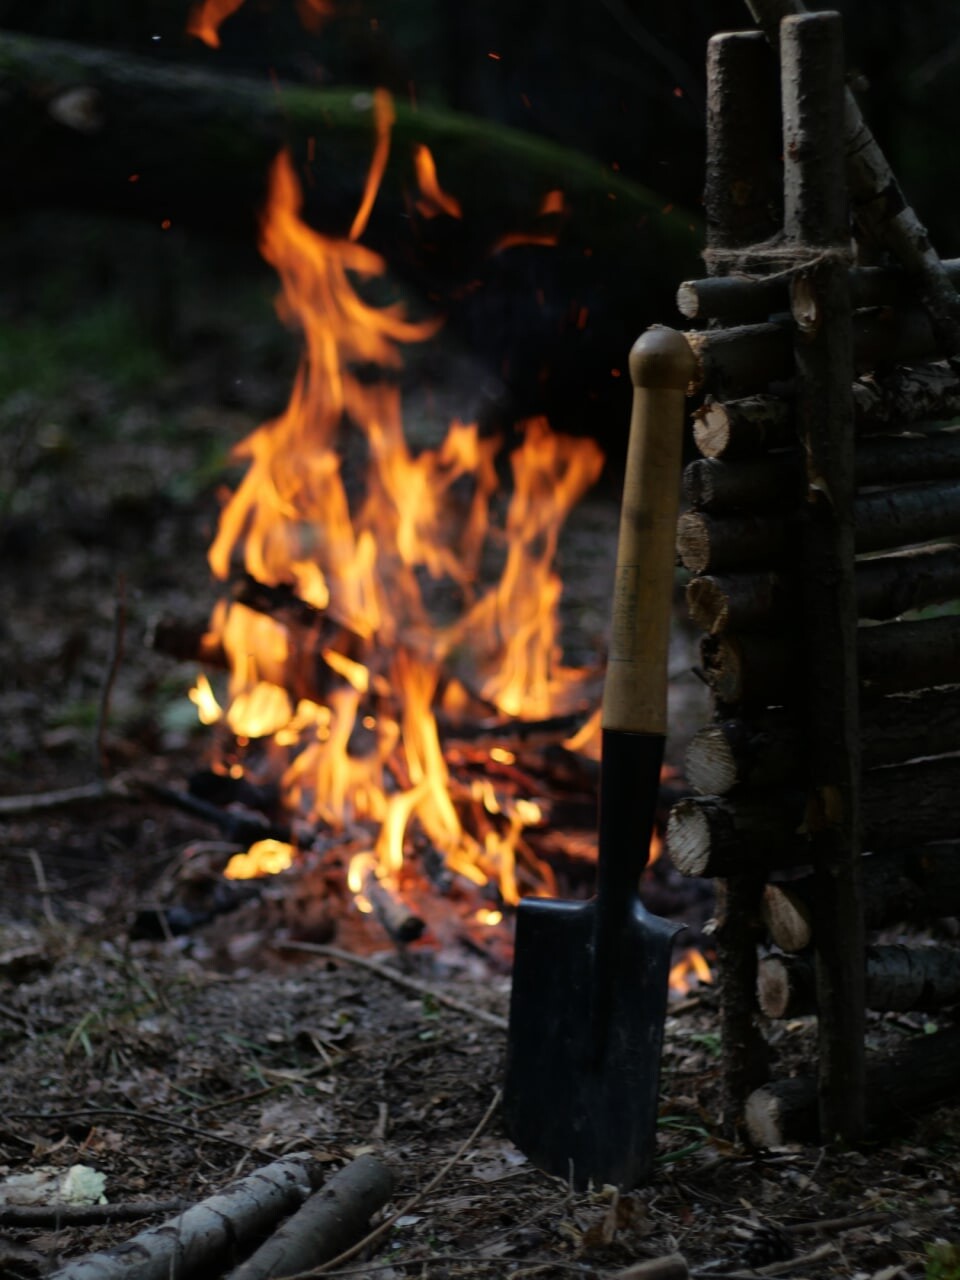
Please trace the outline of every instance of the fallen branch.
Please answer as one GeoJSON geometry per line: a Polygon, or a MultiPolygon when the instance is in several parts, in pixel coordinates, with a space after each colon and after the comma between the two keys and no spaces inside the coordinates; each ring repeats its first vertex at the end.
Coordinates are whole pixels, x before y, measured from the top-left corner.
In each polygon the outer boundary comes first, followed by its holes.
{"type": "Polygon", "coordinates": [[[189,1203],[180,1198],[161,1201],[123,1202],[112,1204],[80,1205],[64,1204],[34,1205],[0,1205],[0,1226],[21,1229],[46,1229],[59,1230],[66,1227],[107,1224],[136,1221],[143,1218],[179,1212],[189,1207],[189,1203]]]}
{"type": "Polygon", "coordinates": [[[51,1280],[175,1280],[190,1275],[208,1276],[220,1271],[302,1203],[312,1190],[313,1178],[310,1158],[304,1154],[288,1156],[251,1174],[224,1192],[209,1198],[157,1227],[149,1229],[115,1247],[74,1260],[55,1272],[51,1280]]]}
{"type": "Polygon", "coordinates": [[[507,1019],[459,1000],[425,982],[408,976],[366,957],[353,954],[336,946],[284,940],[273,944],[277,950],[295,950],[319,955],[356,966],[376,974],[400,987],[502,1031],[507,1031],[507,1019]]]}
{"type": "Polygon", "coordinates": [[[122,779],[116,778],[109,781],[100,780],[70,788],[31,794],[0,797],[0,817],[24,815],[104,799],[130,799],[134,796],[122,779]]]}
{"type": "Polygon", "coordinates": [[[290,1274],[326,1261],[345,1250],[367,1226],[371,1215],[389,1200],[393,1192],[393,1177],[389,1169],[371,1155],[362,1155],[337,1173],[319,1190],[307,1198],[298,1210],[248,1259],[230,1274],[229,1280],[267,1280],[271,1277],[290,1274]]]}
{"type": "Polygon", "coordinates": [[[154,1124],[184,1132],[201,1139],[232,1147],[245,1153],[260,1156],[267,1154],[261,1149],[233,1138],[152,1112],[142,1112],[130,1108],[101,1106],[87,1106],[52,1112],[34,1110],[10,1111],[5,1113],[5,1119],[32,1119],[52,1122],[79,1117],[109,1116],[136,1120],[146,1124],[154,1124]]]}
{"type": "Polygon", "coordinates": [[[430,1181],[387,1219],[360,1241],[334,1258],[318,1267],[286,1277],[283,1280],[311,1280],[315,1277],[329,1272],[342,1263],[349,1261],[388,1232],[398,1220],[408,1214],[443,1180],[485,1129],[501,1101],[501,1091],[497,1089],[488,1107],[475,1128],[457,1150],[430,1181]]]}

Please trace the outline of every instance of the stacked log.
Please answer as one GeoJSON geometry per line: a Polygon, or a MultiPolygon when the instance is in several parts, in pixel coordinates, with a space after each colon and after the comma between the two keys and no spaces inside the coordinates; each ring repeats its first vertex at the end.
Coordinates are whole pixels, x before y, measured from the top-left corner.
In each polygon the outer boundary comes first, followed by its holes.
{"type": "MultiPolygon", "coordinates": [[[[680,311],[709,326],[687,335],[698,360],[693,438],[700,455],[683,474],[687,509],[678,526],[678,558],[690,574],[686,595],[691,620],[702,630],[701,670],[714,695],[715,721],[696,734],[687,751],[686,777],[697,794],[675,804],[666,831],[673,862],[685,875],[718,877],[722,929],[733,893],[741,941],[719,949],[726,1100],[750,1115],[746,1096],[756,1085],[755,1011],[776,1018],[818,1015],[819,1080],[808,1082],[823,1137],[859,1138],[872,1120],[864,1107],[864,1081],[878,1079],[883,1064],[865,1063],[865,1010],[937,1010],[960,1003],[960,949],[943,944],[908,949],[871,943],[865,933],[901,921],[927,924],[960,912],[960,434],[960,359],[944,346],[951,318],[938,310],[960,278],[960,262],[903,261],[903,269],[853,266],[836,247],[845,241],[845,182],[837,173],[843,90],[837,15],[804,15],[785,19],[780,34],[784,119],[784,226],[752,246],[722,228],[724,201],[707,189],[710,277],[680,286],[680,311]],[[935,306],[915,282],[929,277],[946,281],[935,306]],[[756,969],[756,940],[767,954],[756,969]]],[[[758,10],[790,8],[779,0],[757,2],[758,10]]],[[[708,66],[717,92],[715,48],[708,66]]]]}

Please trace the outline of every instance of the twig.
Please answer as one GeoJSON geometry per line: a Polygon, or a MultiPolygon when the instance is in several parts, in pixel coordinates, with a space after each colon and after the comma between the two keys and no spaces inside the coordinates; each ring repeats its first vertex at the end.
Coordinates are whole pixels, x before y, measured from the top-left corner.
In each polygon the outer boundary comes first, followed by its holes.
{"type": "Polygon", "coordinates": [[[70,788],[31,794],[0,797],[0,816],[20,815],[69,806],[73,804],[109,798],[130,799],[133,794],[122,779],[117,778],[109,781],[101,780],[70,788]]]}
{"type": "Polygon", "coordinates": [[[418,979],[406,976],[395,970],[363,956],[353,954],[333,945],[293,941],[281,941],[274,944],[274,948],[280,950],[295,950],[319,955],[362,968],[388,980],[398,986],[502,1031],[506,1031],[508,1024],[506,1018],[468,1004],[418,979]]]}
{"type": "Polygon", "coordinates": [[[244,1152],[264,1156],[272,1154],[269,1150],[253,1146],[208,1130],[153,1113],[146,1113],[131,1109],[116,1107],[98,1107],[92,1106],[54,1112],[30,1111],[6,1112],[6,1119],[26,1119],[56,1121],[80,1117],[112,1116],[136,1120],[179,1130],[204,1139],[233,1147],[244,1152]]]}
{"type": "Polygon", "coordinates": [[[458,1162],[487,1126],[501,1100],[501,1091],[497,1088],[490,1103],[478,1124],[453,1155],[427,1184],[398,1210],[365,1237],[350,1248],[320,1267],[283,1278],[283,1280],[309,1280],[313,1277],[328,1274],[340,1264],[349,1261],[388,1232],[400,1218],[410,1213],[443,1179],[458,1162]]]}
{"type": "Polygon", "coordinates": [[[827,1231],[835,1232],[892,1221],[895,1216],[882,1210],[858,1214],[852,1214],[832,1219],[822,1219],[814,1221],[785,1225],[781,1228],[785,1234],[811,1234],[827,1231]]]}
{"type": "Polygon", "coordinates": [[[51,892],[46,877],[42,861],[36,850],[28,849],[27,855],[32,865],[40,894],[44,918],[52,928],[58,928],[58,922],[51,905],[51,892]]]}
{"type": "Polygon", "coordinates": [[[109,763],[106,756],[104,740],[109,716],[111,696],[124,654],[124,643],[126,623],[126,581],[122,571],[118,576],[115,596],[114,625],[110,659],[101,690],[94,741],[94,765],[99,776],[104,779],[107,775],[109,763]]]}
{"type": "Polygon", "coordinates": [[[710,1277],[710,1280],[757,1280],[757,1277],[769,1277],[788,1276],[799,1268],[837,1252],[836,1246],[831,1243],[825,1243],[810,1253],[787,1260],[775,1262],[749,1270],[744,1269],[718,1272],[702,1269],[695,1270],[691,1273],[695,1280],[710,1277]]]}
{"type": "Polygon", "coordinates": [[[49,1205],[0,1205],[0,1227],[59,1229],[63,1227],[128,1222],[155,1215],[176,1213],[189,1206],[190,1202],[180,1199],[162,1201],[120,1202],[114,1204],[80,1205],[55,1204],[49,1205]]]}

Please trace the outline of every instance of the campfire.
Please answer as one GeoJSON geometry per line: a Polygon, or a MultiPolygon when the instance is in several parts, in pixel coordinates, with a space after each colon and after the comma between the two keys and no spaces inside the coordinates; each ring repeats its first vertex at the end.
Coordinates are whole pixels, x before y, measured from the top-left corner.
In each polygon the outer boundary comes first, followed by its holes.
{"type": "MultiPolygon", "coordinates": [[[[396,942],[410,943],[424,930],[421,889],[455,891],[473,935],[499,925],[507,909],[528,894],[555,896],[558,843],[553,818],[559,805],[583,809],[576,840],[560,843],[561,862],[582,866],[577,891],[589,888],[601,669],[564,665],[557,611],[563,585],[553,564],[564,521],[604,468],[603,452],[592,439],[555,434],[542,416],[517,423],[510,444],[474,424],[453,420],[436,443],[414,450],[405,435],[400,375],[405,347],[434,339],[443,315],[421,314],[389,292],[385,259],[361,243],[390,151],[393,110],[389,93],[377,91],[372,161],[356,214],[346,236],[323,235],[304,221],[297,168],[286,150],[275,157],[261,223],[260,250],[281,278],[278,314],[302,335],[302,355],[286,409],[236,446],[246,474],[223,506],[208,562],[222,590],[201,645],[201,655],[229,672],[224,681],[201,674],[189,694],[203,723],[213,727],[218,794],[241,800],[255,793],[281,826],[229,860],[224,873],[231,879],[267,877],[334,858],[343,867],[351,906],[375,915],[396,942]]],[[[461,204],[444,189],[432,152],[420,144],[409,158],[413,216],[461,218],[461,204]]],[[[194,32],[210,43],[234,5],[202,6],[194,15],[194,32]]],[[[502,235],[490,252],[557,240],[551,229],[540,233],[502,235]]],[[[544,195],[541,219],[563,214],[562,192],[544,195]]],[[[677,967],[677,983],[684,986],[691,961],[677,967]]]]}

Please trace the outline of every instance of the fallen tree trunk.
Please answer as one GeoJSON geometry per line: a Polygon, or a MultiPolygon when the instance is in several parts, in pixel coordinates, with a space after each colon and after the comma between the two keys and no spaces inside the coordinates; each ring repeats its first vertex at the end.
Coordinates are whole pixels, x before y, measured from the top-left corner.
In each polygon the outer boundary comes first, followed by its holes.
{"type": "MultiPolygon", "coordinates": [[[[943,946],[915,947],[893,944],[867,947],[865,955],[866,975],[865,997],[867,1008],[878,1011],[935,1011],[960,1001],[960,949],[943,946]]],[[[760,1009],[768,1017],[778,1020],[817,1013],[813,958],[797,955],[772,955],[763,958],[759,963],[757,991],[760,1009]]]]}
{"type": "MultiPolygon", "coordinates": [[[[303,85],[214,73],[169,61],[3,33],[0,44],[4,91],[0,112],[0,165],[18,181],[5,184],[1,202],[6,211],[48,203],[202,227],[221,235],[235,232],[252,242],[271,159],[286,144],[317,178],[305,193],[310,221],[345,236],[361,200],[375,134],[373,94],[352,89],[318,90],[303,85]]],[[[686,271],[700,238],[689,216],[663,215],[663,198],[611,172],[610,166],[532,134],[432,106],[396,100],[391,155],[378,205],[392,214],[384,223],[395,240],[399,217],[407,218],[403,189],[412,185],[412,147],[425,142],[433,151],[446,188],[462,197],[473,243],[492,244],[499,236],[529,224],[547,191],[562,188],[569,214],[596,248],[620,263],[641,252],[663,272],[663,284],[686,271]]]]}
{"type": "MultiPolygon", "coordinates": [[[[911,1114],[954,1095],[958,1087],[956,1064],[960,1049],[960,1027],[916,1037],[903,1049],[886,1059],[868,1060],[866,1096],[868,1126],[877,1135],[889,1134],[911,1114]]],[[[794,1142],[812,1142],[818,1139],[817,1085],[812,1077],[799,1077],[768,1084],[752,1093],[746,1104],[745,1121],[748,1138],[756,1147],[772,1147],[794,1142]]]]}
{"type": "Polygon", "coordinates": [[[307,1198],[299,1209],[254,1254],[231,1273],[228,1280],[267,1280],[271,1277],[291,1275],[317,1266],[333,1258],[356,1242],[367,1228],[371,1215],[388,1201],[392,1195],[394,1182],[391,1172],[372,1155],[362,1155],[337,1173],[319,1190],[307,1198]]]}
{"type": "Polygon", "coordinates": [[[208,1276],[221,1271],[272,1229],[279,1220],[299,1207],[313,1189],[315,1176],[309,1156],[292,1154],[244,1178],[233,1187],[194,1206],[157,1227],[145,1231],[118,1246],[71,1261],[54,1273],[50,1280],[178,1280],[190,1276],[208,1276]]]}

